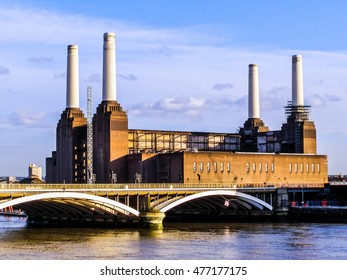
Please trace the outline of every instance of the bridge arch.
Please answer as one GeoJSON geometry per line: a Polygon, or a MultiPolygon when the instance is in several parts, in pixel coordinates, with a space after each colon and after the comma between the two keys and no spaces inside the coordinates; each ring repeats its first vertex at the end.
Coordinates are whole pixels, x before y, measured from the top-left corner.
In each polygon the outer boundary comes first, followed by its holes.
{"type": "Polygon", "coordinates": [[[245,208],[250,209],[254,208],[260,210],[264,210],[264,209],[272,211],[273,207],[269,204],[253,196],[240,192],[232,190],[218,190],[214,191],[210,191],[202,192],[187,196],[183,198],[179,199],[174,199],[170,202],[163,203],[155,207],[155,209],[165,213],[177,206],[182,205],[189,202],[196,201],[200,199],[211,197],[221,197],[222,201],[231,201],[234,199],[238,200],[238,204],[245,208]]]}
{"type": "MultiPolygon", "coordinates": [[[[104,211],[109,212],[115,211],[123,214],[127,216],[133,215],[139,217],[140,212],[126,205],[108,198],[98,196],[84,193],[72,192],[48,192],[13,199],[5,202],[0,203],[0,209],[3,209],[12,206],[27,204],[31,202],[42,201],[52,199],[60,199],[62,200],[71,199],[68,204],[73,204],[73,206],[78,208],[93,207],[103,209],[104,211]],[[89,202],[87,204],[83,204],[83,201],[89,202]]],[[[69,208],[69,206],[65,206],[65,210],[69,208]]]]}

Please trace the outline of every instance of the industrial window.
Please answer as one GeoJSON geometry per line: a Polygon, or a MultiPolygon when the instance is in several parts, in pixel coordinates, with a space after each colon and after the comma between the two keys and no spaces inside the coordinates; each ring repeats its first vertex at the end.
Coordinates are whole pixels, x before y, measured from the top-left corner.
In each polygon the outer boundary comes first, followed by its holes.
{"type": "Polygon", "coordinates": [[[196,162],[194,160],[193,165],[193,171],[196,172],[197,166],[196,162]]]}
{"type": "Polygon", "coordinates": [[[298,171],[298,164],[296,162],[294,166],[295,173],[299,172],[298,171]]]}
{"type": "Polygon", "coordinates": [[[256,163],[253,163],[253,172],[256,172],[256,163]]]}
{"type": "Polygon", "coordinates": [[[317,172],[320,173],[320,164],[318,162],[317,167],[317,172]]]}
{"type": "Polygon", "coordinates": [[[262,163],[259,163],[259,171],[261,174],[262,170],[262,163]]]}
{"type": "Polygon", "coordinates": [[[248,163],[246,163],[246,171],[249,172],[250,170],[250,164],[248,163]]]}
{"type": "Polygon", "coordinates": [[[200,162],[200,172],[203,172],[204,166],[203,162],[200,162]]]}
{"type": "Polygon", "coordinates": [[[267,174],[268,170],[268,163],[265,163],[265,171],[267,174]]]}
{"type": "Polygon", "coordinates": [[[220,167],[221,172],[224,172],[224,164],[225,163],[221,162],[220,167]]]}
{"type": "Polygon", "coordinates": [[[207,171],[210,172],[210,162],[207,162],[207,171]]]}
{"type": "Polygon", "coordinates": [[[292,163],[289,163],[289,172],[292,173],[292,163]]]}
{"type": "Polygon", "coordinates": [[[217,172],[217,162],[214,162],[214,172],[217,172]]]}
{"type": "Polygon", "coordinates": [[[230,162],[228,162],[227,165],[227,171],[230,172],[230,162]]]}

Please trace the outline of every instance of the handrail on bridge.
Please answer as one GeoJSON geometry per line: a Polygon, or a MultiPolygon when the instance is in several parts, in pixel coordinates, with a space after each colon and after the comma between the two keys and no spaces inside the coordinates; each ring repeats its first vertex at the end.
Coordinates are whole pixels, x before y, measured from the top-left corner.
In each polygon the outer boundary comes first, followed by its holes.
{"type": "Polygon", "coordinates": [[[232,189],[253,188],[317,188],[324,187],[324,184],[315,183],[295,184],[278,184],[274,185],[260,184],[235,184],[231,183],[227,184],[217,183],[206,184],[200,183],[194,184],[172,183],[137,183],[131,184],[124,183],[120,184],[1,184],[0,189],[5,190],[38,190],[36,189],[45,190],[55,190],[60,189],[65,190],[88,189],[117,189],[121,190],[128,189],[223,189],[228,188],[226,189],[234,188],[232,189]]]}

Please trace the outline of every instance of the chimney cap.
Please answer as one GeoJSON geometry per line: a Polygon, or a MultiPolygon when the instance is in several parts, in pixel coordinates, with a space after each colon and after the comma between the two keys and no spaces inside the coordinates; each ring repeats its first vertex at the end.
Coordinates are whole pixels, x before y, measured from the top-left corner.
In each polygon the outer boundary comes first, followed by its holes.
{"type": "Polygon", "coordinates": [[[302,55],[293,55],[292,57],[293,61],[295,59],[302,59],[302,55]]]}
{"type": "Polygon", "coordinates": [[[108,32],[104,33],[104,39],[110,38],[114,38],[115,37],[115,33],[111,32],[108,32]]]}

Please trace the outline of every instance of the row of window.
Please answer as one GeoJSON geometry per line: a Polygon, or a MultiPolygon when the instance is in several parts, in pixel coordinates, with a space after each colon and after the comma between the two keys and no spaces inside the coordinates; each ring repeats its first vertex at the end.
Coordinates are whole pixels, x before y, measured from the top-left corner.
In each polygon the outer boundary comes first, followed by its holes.
{"type": "MultiPolygon", "coordinates": [[[[264,170],[267,174],[269,171],[269,167],[271,168],[271,172],[274,173],[275,169],[275,167],[274,163],[271,163],[270,165],[267,163],[264,164],[264,167],[262,163],[259,163],[258,165],[258,169],[260,173],[263,172],[263,167],[264,169],[264,170]]],[[[255,173],[257,170],[257,165],[256,163],[252,163],[252,171],[255,173]]],[[[246,163],[246,171],[249,172],[251,167],[250,163],[246,163]]]]}
{"type": "MultiPolygon", "coordinates": [[[[229,172],[231,171],[231,167],[230,162],[225,163],[220,161],[219,165],[217,162],[213,162],[212,166],[211,164],[212,163],[208,162],[206,164],[206,168],[207,172],[210,172],[212,167],[214,172],[217,172],[219,167],[219,171],[222,172],[226,171],[229,172]]],[[[275,171],[275,167],[274,163],[269,164],[267,163],[263,164],[259,163],[258,167],[259,172],[263,172],[263,168],[264,168],[264,172],[268,173],[270,168],[272,173],[275,171]]],[[[200,172],[203,172],[205,167],[204,162],[200,162],[199,167],[198,164],[198,163],[194,161],[193,164],[193,172],[197,172],[198,167],[199,169],[200,172]]],[[[246,163],[246,171],[250,173],[251,168],[251,164],[250,163],[246,163]]],[[[252,167],[253,172],[257,172],[257,164],[253,162],[252,167]]]]}
{"type": "MultiPolygon", "coordinates": [[[[219,165],[219,168],[220,172],[224,172],[225,168],[227,172],[230,172],[230,162],[227,162],[226,164],[223,162],[222,161],[219,165]]],[[[217,162],[213,162],[212,167],[214,172],[217,172],[218,167],[218,163],[217,162]]],[[[204,164],[204,162],[200,162],[199,168],[200,172],[203,172],[205,167],[204,164]]],[[[207,172],[210,172],[211,170],[211,163],[209,162],[206,163],[206,168],[207,172]]],[[[197,172],[197,167],[198,169],[197,162],[194,161],[193,164],[193,171],[196,172],[197,172]]]]}
{"type": "MultiPolygon", "coordinates": [[[[321,171],[319,162],[318,164],[311,163],[313,164],[305,163],[307,164],[302,163],[298,164],[299,163],[289,163],[289,173],[293,173],[293,172],[297,173],[299,172],[304,173],[304,172],[308,173],[312,172],[313,173],[317,172],[318,174],[321,171]]],[[[258,172],[264,172],[268,173],[270,170],[273,174],[275,170],[275,163],[268,164],[270,163],[251,163],[246,163],[246,171],[249,172],[253,171],[253,173],[258,172]]],[[[220,172],[224,172],[224,168],[228,172],[230,172],[230,162],[226,163],[222,162],[218,164],[217,162],[213,162],[212,167],[214,172],[217,172],[219,167],[220,172]]],[[[198,167],[200,172],[203,172],[205,167],[204,162],[200,162],[199,167],[197,162],[193,161],[193,172],[197,172],[198,167]]],[[[207,161],[206,166],[207,173],[211,171],[211,163],[207,161]]]]}
{"type": "Polygon", "coordinates": [[[314,172],[320,173],[320,165],[319,163],[315,164],[313,163],[310,165],[309,163],[303,164],[305,163],[299,163],[301,164],[296,163],[292,164],[293,163],[289,163],[289,172],[291,173],[293,172],[298,173],[298,172],[302,173],[306,172],[307,173],[311,173],[309,172],[316,173],[314,172]]]}

